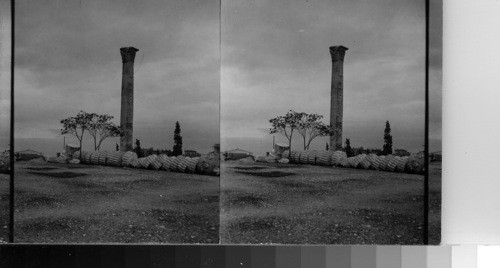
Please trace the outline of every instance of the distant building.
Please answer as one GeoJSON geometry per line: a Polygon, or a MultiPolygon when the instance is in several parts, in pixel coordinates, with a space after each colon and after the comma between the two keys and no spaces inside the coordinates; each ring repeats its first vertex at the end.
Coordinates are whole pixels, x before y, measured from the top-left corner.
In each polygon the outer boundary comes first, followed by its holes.
{"type": "Polygon", "coordinates": [[[43,153],[28,149],[29,150],[20,151],[16,152],[15,155],[16,161],[26,161],[42,157],[44,157],[43,153]]]}
{"type": "Polygon", "coordinates": [[[0,173],[7,174],[9,174],[10,166],[10,151],[8,150],[6,150],[0,154],[0,173]]]}
{"type": "Polygon", "coordinates": [[[214,152],[216,155],[220,155],[220,145],[221,144],[217,143],[215,145],[214,143],[213,149],[214,147],[214,152]]]}
{"type": "Polygon", "coordinates": [[[360,147],[356,148],[352,148],[353,156],[354,156],[362,154],[380,154],[382,150],[378,149],[374,149],[366,148],[366,149],[363,147],[360,147]]]}
{"type": "Polygon", "coordinates": [[[430,160],[431,162],[438,161],[442,161],[442,152],[440,151],[436,151],[438,152],[434,152],[430,153],[430,160]]]}
{"type": "Polygon", "coordinates": [[[218,143],[214,144],[213,149],[214,147],[214,151],[208,153],[206,156],[210,158],[216,158],[220,161],[221,154],[220,153],[220,145],[221,144],[218,143]]]}
{"type": "Polygon", "coordinates": [[[407,150],[403,149],[395,149],[394,151],[394,155],[403,157],[404,156],[408,156],[412,153],[409,153],[407,150]]]}
{"type": "Polygon", "coordinates": [[[236,160],[248,157],[252,155],[252,153],[244,150],[238,149],[232,149],[234,150],[225,151],[224,154],[225,160],[236,160]]]}
{"type": "Polygon", "coordinates": [[[201,154],[194,150],[185,150],[184,152],[184,156],[189,157],[200,157],[201,155],[201,154]]]}
{"type": "Polygon", "coordinates": [[[366,154],[373,154],[380,155],[382,152],[382,150],[380,149],[366,149],[366,154]]]}
{"type": "Polygon", "coordinates": [[[352,148],[352,154],[353,156],[357,156],[357,155],[365,153],[364,148],[362,147],[358,147],[360,148],[352,148]]]}
{"type": "Polygon", "coordinates": [[[64,153],[69,156],[73,156],[74,153],[80,151],[80,147],[79,145],[71,144],[65,144],[65,149],[63,153],[64,153]]]}
{"type": "Polygon", "coordinates": [[[377,154],[377,155],[381,153],[383,151],[380,149],[375,149],[359,147],[360,148],[353,148],[353,153],[354,155],[365,154],[377,154]]]}

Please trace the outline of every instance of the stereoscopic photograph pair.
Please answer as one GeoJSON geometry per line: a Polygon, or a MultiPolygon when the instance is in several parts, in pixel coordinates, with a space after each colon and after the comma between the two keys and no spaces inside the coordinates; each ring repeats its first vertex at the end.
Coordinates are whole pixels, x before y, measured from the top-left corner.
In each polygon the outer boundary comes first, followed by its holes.
{"type": "MultiPolygon", "coordinates": [[[[1,140],[0,211],[0,241],[22,243],[58,243],[223,244],[389,244],[410,245],[439,244],[441,203],[441,37],[442,1],[430,1],[430,12],[426,13],[426,0],[311,0],[201,1],[197,0],[153,1],[52,1],[15,1],[14,33],[1,33],[14,38],[13,70],[10,69],[10,48],[2,42],[1,140]],[[9,74],[14,78],[11,92],[9,74]]],[[[1,21],[8,23],[11,17],[6,12],[1,21]]]]}

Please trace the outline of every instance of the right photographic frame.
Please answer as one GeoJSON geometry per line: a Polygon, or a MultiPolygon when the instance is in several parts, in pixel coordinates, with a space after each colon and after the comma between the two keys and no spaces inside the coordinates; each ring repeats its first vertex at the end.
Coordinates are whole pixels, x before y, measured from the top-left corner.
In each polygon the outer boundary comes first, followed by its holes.
{"type": "Polygon", "coordinates": [[[440,244],[441,189],[441,108],[442,2],[417,0],[333,1],[236,0],[221,2],[221,144],[220,243],[228,244],[440,244]]]}

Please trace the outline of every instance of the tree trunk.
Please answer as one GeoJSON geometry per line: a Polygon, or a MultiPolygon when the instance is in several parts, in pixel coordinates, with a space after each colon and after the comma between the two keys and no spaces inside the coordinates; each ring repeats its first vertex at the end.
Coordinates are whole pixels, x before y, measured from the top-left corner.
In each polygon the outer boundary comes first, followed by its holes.
{"type": "Polygon", "coordinates": [[[98,144],[97,145],[96,150],[100,150],[100,146],[101,146],[103,140],[100,140],[98,144]]]}
{"type": "Polygon", "coordinates": [[[83,132],[82,135],[80,139],[79,140],[80,146],[79,159],[81,162],[82,156],[82,146],[83,136],[83,132]]]}
{"type": "Polygon", "coordinates": [[[97,143],[97,132],[96,135],[94,137],[94,150],[96,151],[100,150],[100,143],[101,142],[97,143]]]}
{"type": "Polygon", "coordinates": [[[310,144],[314,138],[310,138],[309,141],[308,141],[306,146],[307,150],[309,150],[310,144]]]}

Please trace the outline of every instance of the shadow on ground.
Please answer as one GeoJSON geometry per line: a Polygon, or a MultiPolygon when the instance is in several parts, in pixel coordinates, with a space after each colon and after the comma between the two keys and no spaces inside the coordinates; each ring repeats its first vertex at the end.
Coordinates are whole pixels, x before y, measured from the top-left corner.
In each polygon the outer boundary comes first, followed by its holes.
{"type": "Polygon", "coordinates": [[[18,163],[16,167],[16,186],[15,215],[16,241],[26,243],[209,243],[219,243],[219,181],[218,177],[160,171],[81,165],[18,163]]]}
{"type": "MultiPolygon", "coordinates": [[[[424,244],[423,219],[423,199],[424,191],[423,176],[419,175],[378,171],[289,164],[247,163],[225,162],[221,170],[221,243],[228,243],[340,244],[424,244]]],[[[431,180],[431,210],[434,216],[440,214],[440,172],[437,172],[438,166],[431,166],[435,173],[431,180]]],[[[430,241],[439,241],[437,228],[440,224],[440,218],[432,217],[430,241]]]]}

